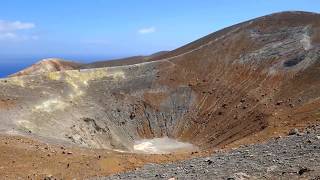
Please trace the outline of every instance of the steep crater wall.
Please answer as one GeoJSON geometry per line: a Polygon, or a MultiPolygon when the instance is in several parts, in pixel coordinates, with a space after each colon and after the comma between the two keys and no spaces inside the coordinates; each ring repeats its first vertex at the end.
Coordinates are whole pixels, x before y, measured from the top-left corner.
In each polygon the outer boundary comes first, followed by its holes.
{"type": "Polygon", "coordinates": [[[277,14],[260,18],[225,29],[169,53],[157,61],[123,66],[46,73],[38,75],[14,77],[0,80],[0,132],[15,133],[44,138],[53,141],[62,141],[91,148],[102,148],[133,152],[136,142],[142,142],[146,139],[166,137],[193,144],[202,149],[221,147],[240,141],[247,142],[270,137],[276,133],[285,131],[289,128],[302,126],[320,117],[319,102],[320,93],[319,76],[320,47],[313,32],[319,27],[318,14],[309,14],[294,13],[290,14],[277,14]],[[289,18],[298,20],[304,15],[307,20],[293,24],[289,18]]]}

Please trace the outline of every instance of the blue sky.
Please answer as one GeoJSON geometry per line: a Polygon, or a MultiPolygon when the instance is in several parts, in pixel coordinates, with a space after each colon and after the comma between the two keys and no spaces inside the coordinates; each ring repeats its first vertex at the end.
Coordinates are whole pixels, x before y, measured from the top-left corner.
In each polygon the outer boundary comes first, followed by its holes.
{"type": "Polygon", "coordinates": [[[320,0],[244,0],[240,1],[232,0],[161,0],[156,1],[144,0],[55,0],[48,1],[34,0],[2,0],[0,6],[0,63],[15,63],[19,59],[28,62],[32,62],[42,58],[53,56],[78,60],[82,59],[93,60],[153,53],[162,50],[171,50],[224,27],[250,19],[275,12],[290,10],[296,10],[320,12],[320,0]]]}

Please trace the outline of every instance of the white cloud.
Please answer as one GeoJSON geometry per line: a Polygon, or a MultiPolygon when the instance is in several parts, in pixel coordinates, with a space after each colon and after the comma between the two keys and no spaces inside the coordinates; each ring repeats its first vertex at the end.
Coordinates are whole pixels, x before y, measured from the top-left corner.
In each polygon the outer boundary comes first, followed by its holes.
{"type": "Polygon", "coordinates": [[[6,41],[12,41],[16,42],[30,40],[38,40],[39,38],[38,36],[34,35],[19,35],[15,33],[8,32],[6,33],[1,33],[0,31],[0,42],[1,40],[6,41]]]}
{"type": "Polygon", "coordinates": [[[38,39],[38,37],[34,35],[29,35],[25,33],[19,33],[19,31],[24,30],[29,30],[35,28],[35,24],[34,23],[15,21],[8,21],[0,20],[0,40],[11,40],[15,41],[28,40],[34,40],[38,39]]]}
{"type": "Polygon", "coordinates": [[[157,30],[156,29],[155,27],[149,27],[147,28],[143,28],[138,31],[139,34],[146,34],[153,33],[157,30]]]}
{"type": "Polygon", "coordinates": [[[0,40],[12,39],[16,39],[17,35],[13,33],[7,32],[5,33],[0,33],[0,40]]]}
{"type": "Polygon", "coordinates": [[[35,24],[33,23],[28,23],[28,22],[26,23],[18,21],[14,21],[12,22],[8,21],[0,20],[0,32],[10,32],[20,30],[24,30],[31,29],[35,27],[35,24]]]}

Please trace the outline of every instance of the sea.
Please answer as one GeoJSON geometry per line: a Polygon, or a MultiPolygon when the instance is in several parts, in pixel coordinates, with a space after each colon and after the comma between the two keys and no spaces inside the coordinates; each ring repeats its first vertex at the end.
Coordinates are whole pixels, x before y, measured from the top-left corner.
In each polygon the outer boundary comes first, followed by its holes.
{"type": "Polygon", "coordinates": [[[28,60],[29,61],[25,60],[25,61],[21,59],[15,59],[17,60],[4,61],[0,61],[0,78],[4,78],[21,70],[35,63],[36,61],[37,60],[32,61],[28,60]]]}

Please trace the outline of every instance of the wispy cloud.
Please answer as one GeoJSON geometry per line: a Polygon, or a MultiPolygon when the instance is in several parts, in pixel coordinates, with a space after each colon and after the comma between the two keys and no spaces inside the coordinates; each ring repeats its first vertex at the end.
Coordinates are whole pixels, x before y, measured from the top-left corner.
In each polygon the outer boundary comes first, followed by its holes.
{"type": "Polygon", "coordinates": [[[22,35],[18,32],[24,30],[29,30],[35,28],[35,24],[33,23],[17,21],[8,21],[0,20],[0,40],[16,40],[14,41],[21,40],[33,40],[38,39],[38,37],[34,35],[25,35],[27,34],[22,35]]]}
{"type": "Polygon", "coordinates": [[[18,21],[14,21],[12,22],[8,21],[0,20],[0,32],[8,32],[20,30],[31,29],[35,27],[35,24],[33,23],[26,23],[18,21]]]}
{"type": "Polygon", "coordinates": [[[16,34],[8,32],[2,33],[0,31],[0,40],[7,39],[15,39],[16,38],[16,34]]]}
{"type": "Polygon", "coordinates": [[[153,33],[157,30],[156,29],[155,27],[149,27],[147,28],[143,28],[139,30],[138,31],[139,34],[148,34],[153,33]]]}

